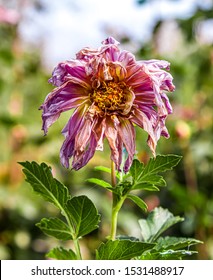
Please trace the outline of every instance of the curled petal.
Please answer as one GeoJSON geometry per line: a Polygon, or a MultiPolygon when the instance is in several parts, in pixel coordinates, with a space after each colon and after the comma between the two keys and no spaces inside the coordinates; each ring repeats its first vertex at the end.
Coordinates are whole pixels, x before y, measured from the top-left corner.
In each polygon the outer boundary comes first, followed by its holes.
{"type": "Polygon", "coordinates": [[[90,77],[88,77],[86,71],[84,63],[79,61],[74,60],[68,61],[61,63],[60,62],[54,70],[52,76],[49,80],[49,82],[58,87],[69,81],[70,82],[72,81],[73,83],[78,84],[82,87],[89,89],[90,87],[90,77]]]}
{"type": "Polygon", "coordinates": [[[41,109],[43,110],[42,118],[43,120],[43,125],[42,130],[43,128],[45,135],[47,132],[49,127],[57,120],[61,113],[71,109],[77,107],[83,103],[85,103],[88,101],[88,97],[85,93],[85,89],[78,85],[73,84],[69,82],[68,82],[57,88],[48,95],[47,96],[44,102],[40,108],[41,109]]]}
{"type": "Polygon", "coordinates": [[[106,124],[106,120],[105,118],[103,119],[98,120],[98,121],[94,128],[94,133],[97,141],[97,145],[96,150],[100,150],[103,151],[103,140],[105,136],[106,124]]]}
{"type": "Polygon", "coordinates": [[[73,157],[73,161],[72,164],[73,169],[78,170],[87,164],[88,162],[93,156],[95,152],[97,144],[97,142],[93,134],[91,134],[90,140],[85,151],[82,153],[78,153],[78,152],[76,149],[73,157]]]}
{"type": "Polygon", "coordinates": [[[170,63],[164,60],[160,60],[153,59],[149,60],[144,60],[138,61],[141,63],[150,66],[148,67],[154,71],[159,69],[163,69],[170,70],[170,63]]]}
{"type": "Polygon", "coordinates": [[[115,45],[119,45],[119,42],[112,37],[110,37],[106,38],[103,42],[102,40],[102,44],[107,45],[111,44],[115,45]]]}
{"type": "Polygon", "coordinates": [[[67,168],[69,168],[69,159],[73,156],[75,145],[75,137],[78,131],[82,129],[81,128],[83,124],[84,119],[86,110],[86,106],[82,106],[75,110],[75,111],[67,124],[62,131],[63,136],[64,134],[65,140],[60,151],[60,157],[62,165],[66,167],[67,168]]]}
{"type": "Polygon", "coordinates": [[[108,118],[107,121],[107,123],[105,131],[105,135],[108,141],[111,151],[111,160],[115,163],[117,171],[118,170],[120,170],[120,166],[122,155],[122,151],[118,145],[118,131],[117,127],[118,123],[116,122],[119,120],[113,121],[112,119],[108,118]]]}
{"type": "Polygon", "coordinates": [[[131,120],[134,123],[145,130],[148,134],[148,144],[154,156],[155,156],[155,152],[157,143],[157,136],[153,128],[155,126],[154,119],[153,117],[148,118],[146,114],[141,111],[137,109],[135,109],[135,111],[134,115],[131,120]]]}
{"type": "Polygon", "coordinates": [[[124,168],[124,172],[127,172],[129,169],[132,163],[135,152],[135,130],[132,123],[128,120],[120,119],[120,123],[119,127],[118,132],[123,143],[125,147],[128,154],[128,157],[125,163],[124,168]]]}

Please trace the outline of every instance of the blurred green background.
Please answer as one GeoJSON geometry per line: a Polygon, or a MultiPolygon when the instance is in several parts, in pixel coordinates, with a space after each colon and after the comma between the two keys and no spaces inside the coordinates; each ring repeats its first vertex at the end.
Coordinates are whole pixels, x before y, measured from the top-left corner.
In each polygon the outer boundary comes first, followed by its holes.
{"type": "MultiPolygon", "coordinates": [[[[38,109],[48,92],[53,88],[47,82],[52,72],[44,67],[39,48],[24,48],[18,32],[20,21],[12,22],[2,20],[0,15],[0,146],[1,150],[0,157],[0,259],[44,259],[46,252],[54,246],[59,245],[55,239],[44,235],[35,225],[44,216],[58,215],[57,211],[49,204],[33,193],[31,188],[25,181],[18,161],[33,161],[44,162],[52,166],[54,175],[69,187],[72,194],[86,194],[93,200],[102,216],[100,228],[81,241],[84,258],[91,258],[101,239],[108,234],[109,220],[111,208],[109,194],[97,187],[85,182],[88,177],[96,177],[107,179],[106,175],[93,170],[95,165],[102,165],[109,166],[109,151],[106,143],[104,152],[97,152],[87,166],[77,172],[64,169],[59,163],[59,150],[62,144],[63,138],[60,132],[68,119],[70,112],[64,114],[60,119],[50,130],[48,136],[44,137],[41,128],[41,113],[38,109]]],[[[193,15],[184,19],[167,20],[159,19],[155,26],[150,40],[138,46],[135,52],[137,59],[164,59],[171,62],[171,70],[176,88],[176,92],[168,94],[174,110],[174,114],[168,117],[167,126],[171,136],[168,140],[161,138],[156,153],[165,154],[173,153],[184,156],[181,162],[172,172],[167,172],[166,179],[168,186],[159,192],[141,193],[141,197],[147,202],[150,211],[156,206],[167,208],[175,215],[179,215],[185,218],[184,222],[175,226],[168,234],[176,236],[192,237],[202,240],[204,244],[197,246],[198,254],[192,258],[201,259],[213,259],[213,121],[213,49],[212,42],[205,41],[199,32],[198,23],[213,20],[213,10],[196,7],[193,15]]],[[[119,218],[119,233],[140,237],[139,229],[137,220],[146,216],[136,207],[127,203],[123,208],[119,218]]],[[[139,159],[145,162],[151,155],[146,144],[147,135],[137,128],[137,148],[139,159]]],[[[131,46],[131,38],[118,34],[118,40],[124,45],[131,46]]],[[[138,1],[138,7],[148,1],[138,1]]],[[[72,245],[68,241],[64,246],[68,247],[72,245]]]]}

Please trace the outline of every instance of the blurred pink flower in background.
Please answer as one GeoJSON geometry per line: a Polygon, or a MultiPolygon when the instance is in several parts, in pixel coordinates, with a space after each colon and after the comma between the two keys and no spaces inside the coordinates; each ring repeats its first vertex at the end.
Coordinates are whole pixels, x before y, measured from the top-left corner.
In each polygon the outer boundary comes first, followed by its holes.
{"type": "Polygon", "coordinates": [[[5,8],[2,6],[0,6],[0,23],[5,23],[13,25],[17,24],[20,18],[20,17],[19,13],[15,10],[13,9],[9,9],[5,8]]]}

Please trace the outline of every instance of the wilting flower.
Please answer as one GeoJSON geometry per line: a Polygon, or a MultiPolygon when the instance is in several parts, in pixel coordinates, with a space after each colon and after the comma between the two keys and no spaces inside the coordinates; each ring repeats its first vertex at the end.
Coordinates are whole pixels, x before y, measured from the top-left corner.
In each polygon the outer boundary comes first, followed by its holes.
{"type": "Polygon", "coordinates": [[[59,63],[53,72],[50,82],[56,87],[46,98],[42,106],[43,130],[46,135],[48,129],[58,118],[62,112],[75,108],[73,113],[68,122],[62,131],[65,138],[60,154],[61,162],[65,167],[69,168],[69,159],[73,157],[72,166],[76,171],[84,166],[93,156],[96,150],[103,150],[103,139],[107,138],[111,151],[111,159],[115,163],[117,170],[120,170],[122,159],[122,151],[124,147],[128,155],[124,165],[124,172],[128,171],[131,165],[135,152],[135,130],[134,125],[141,127],[148,133],[148,144],[154,156],[157,143],[161,135],[165,137],[169,137],[167,129],[165,125],[165,120],[168,114],[172,113],[172,109],[165,92],[174,90],[174,86],[172,82],[172,76],[163,69],[169,70],[169,62],[160,60],[136,61],[134,56],[130,52],[119,50],[117,41],[110,36],[103,42],[101,47],[97,49],[85,48],[78,52],[75,59],[59,63]]]}

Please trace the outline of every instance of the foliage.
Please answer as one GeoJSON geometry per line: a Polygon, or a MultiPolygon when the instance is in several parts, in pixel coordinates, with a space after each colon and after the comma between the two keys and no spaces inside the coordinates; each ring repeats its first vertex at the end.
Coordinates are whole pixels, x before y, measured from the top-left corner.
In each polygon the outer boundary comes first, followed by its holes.
{"type": "MultiPolygon", "coordinates": [[[[26,181],[31,184],[35,192],[42,196],[45,200],[51,203],[60,210],[61,214],[65,219],[59,218],[42,218],[37,225],[44,233],[63,241],[72,240],[75,246],[75,252],[72,250],[67,250],[62,247],[53,248],[47,255],[47,257],[59,259],[82,259],[78,240],[98,228],[100,220],[100,216],[93,202],[86,195],[72,197],[68,192],[68,188],[53,177],[51,170],[45,163],[39,164],[33,161],[20,163],[23,167],[23,171],[26,177],[26,181]]],[[[153,258],[160,259],[182,259],[185,255],[189,255],[196,252],[189,250],[189,245],[194,245],[201,242],[195,239],[179,238],[159,238],[160,235],[172,225],[183,220],[182,218],[173,216],[169,211],[161,208],[156,208],[147,218],[139,220],[139,224],[141,228],[143,241],[133,240],[129,237],[113,239],[101,244],[96,251],[96,260],[125,260],[134,258],[147,259],[153,258]],[[180,249],[187,247],[187,250],[180,249]]],[[[130,194],[131,190],[140,189],[153,190],[153,187],[161,182],[165,186],[165,182],[157,173],[164,172],[171,169],[179,163],[180,157],[175,155],[161,156],[158,155],[155,159],[151,159],[145,166],[136,159],[134,161],[129,172],[122,177],[114,188],[109,184],[94,178],[88,181],[98,184],[115,194],[116,202],[113,209],[117,209],[117,214],[126,199],[130,199],[144,211],[147,207],[142,199],[135,195],[130,194]]],[[[109,172],[106,168],[99,167],[102,171],[109,172]]]]}

